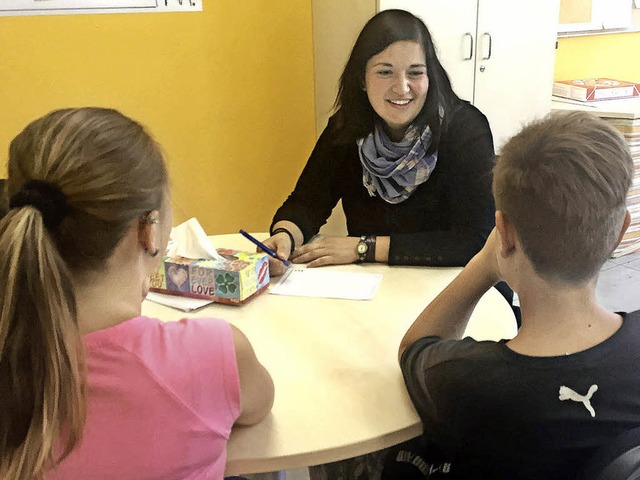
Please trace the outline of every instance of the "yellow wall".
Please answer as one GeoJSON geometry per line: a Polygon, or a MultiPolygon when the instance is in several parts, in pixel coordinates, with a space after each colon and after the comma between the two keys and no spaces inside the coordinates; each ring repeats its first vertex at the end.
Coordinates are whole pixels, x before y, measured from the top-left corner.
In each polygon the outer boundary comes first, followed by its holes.
{"type": "Polygon", "coordinates": [[[567,80],[579,78],[600,77],[606,77],[629,81],[640,82],[640,63],[637,59],[640,51],[640,32],[632,33],[564,38],[560,39],[556,57],[555,72],[555,80],[567,80]]]}
{"type": "Polygon", "coordinates": [[[283,0],[218,0],[205,3],[203,13],[53,16],[0,18],[0,173],[5,174],[8,142],[31,120],[52,109],[70,106],[94,105],[115,107],[147,125],[165,149],[172,179],[175,223],[195,215],[208,233],[225,233],[239,230],[266,230],[274,211],[290,191],[315,141],[311,2],[283,0]]]}

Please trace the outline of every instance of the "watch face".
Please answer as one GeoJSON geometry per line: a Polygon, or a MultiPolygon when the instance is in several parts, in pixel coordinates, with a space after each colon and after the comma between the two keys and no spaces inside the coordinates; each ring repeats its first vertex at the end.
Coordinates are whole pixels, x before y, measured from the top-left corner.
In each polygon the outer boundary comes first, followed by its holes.
{"type": "Polygon", "coordinates": [[[364,254],[366,253],[368,249],[368,245],[364,243],[359,243],[357,246],[357,253],[360,254],[364,254]]]}

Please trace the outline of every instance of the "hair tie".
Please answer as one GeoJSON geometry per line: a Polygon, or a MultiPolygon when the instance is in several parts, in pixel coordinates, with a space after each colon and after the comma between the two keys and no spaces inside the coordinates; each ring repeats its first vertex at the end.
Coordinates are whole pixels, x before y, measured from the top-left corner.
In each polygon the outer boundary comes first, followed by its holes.
{"type": "Polygon", "coordinates": [[[290,256],[294,254],[293,253],[295,249],[295,240],[293,235],[288,229],[280,227],[281,228],[277,228],[270,232],[270,235],[273,236],[279,233],[284,233],[288,235],[290,239],[291,244],[290,251],[290,256]]]}
{"type": "Polygon", "coordinates": [[[44,225],[48,230],[57,227],[68,213],[69,207],[66,197],[59,187],[51,182],[39,180],[28,180],[11,198],[9,204],[9,209],[20,208],[26,206],[32,206],[39,210],[42,216],[44,225]]]}

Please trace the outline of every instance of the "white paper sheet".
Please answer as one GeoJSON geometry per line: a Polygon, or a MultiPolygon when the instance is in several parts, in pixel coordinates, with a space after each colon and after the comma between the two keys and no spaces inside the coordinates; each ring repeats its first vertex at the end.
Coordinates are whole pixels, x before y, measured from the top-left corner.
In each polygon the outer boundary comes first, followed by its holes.
{"type": "Polygon", "coordinates": [[[369,300],[373,298],[382,279],[382,274],[378,274],[351,272],[343,272],[334,270],[316,269],[289,269],[275,286],[271,287],[270,294],[298,296],[330,298],[360,300],[369,300]]]}
{"type": "Polygon", "coordinates": [[[178,309],[187,312],[192,311],[213,303],[213,300],[199,299],[173,295],[163,294],[155,292],[148,292],[146,299],[152,302],[178,309]]]}

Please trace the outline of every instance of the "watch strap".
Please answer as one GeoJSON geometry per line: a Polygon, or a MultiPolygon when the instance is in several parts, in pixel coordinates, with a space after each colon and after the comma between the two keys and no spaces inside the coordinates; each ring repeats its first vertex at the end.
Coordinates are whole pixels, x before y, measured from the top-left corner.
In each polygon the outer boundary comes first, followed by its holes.
{"type": "Polygon", "coordinates": [[[368,236],[365,238],[365,242],[368,246],[367,252],[366,252],[364,262],[374,263],[375,261],[376,240],[376,236],[371,235],[373,236],[368,236]]]}

